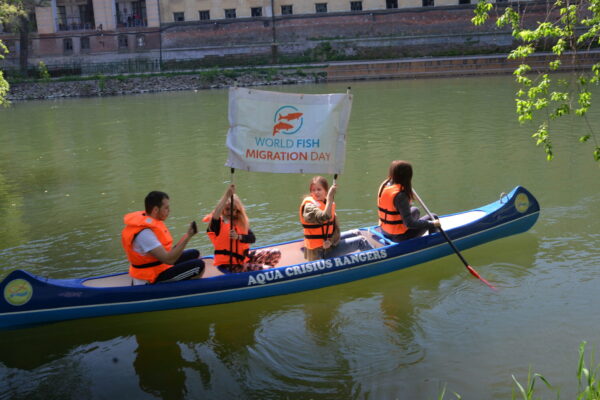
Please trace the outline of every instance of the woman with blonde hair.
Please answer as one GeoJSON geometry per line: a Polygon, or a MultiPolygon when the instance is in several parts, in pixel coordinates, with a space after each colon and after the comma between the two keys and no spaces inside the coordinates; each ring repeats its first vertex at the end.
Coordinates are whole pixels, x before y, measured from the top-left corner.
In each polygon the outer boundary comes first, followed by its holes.
{"type": "Polygon", "coordinates": [[[217,204],[213,212],[204,217],[203,221],[208,222],[207,234],[214,247],[214,265],[225,273],[232,273],[259,270],[275,266],[281,257],[280,251],[276,249],[270,249],[254,251],[250,251],[250,245],[256,241],[256,237],[250,228],[250,223],[243,204],[240,199],[235,193],[235,187],[232,183],[217,204]]]}

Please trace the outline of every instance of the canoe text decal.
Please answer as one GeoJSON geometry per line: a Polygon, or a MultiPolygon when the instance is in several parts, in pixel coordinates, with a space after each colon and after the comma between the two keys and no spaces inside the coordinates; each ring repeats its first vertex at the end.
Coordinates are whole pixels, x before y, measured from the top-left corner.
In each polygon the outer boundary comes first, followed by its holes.
{"type": "Polygon", "coordinates": [[[278,269],[267,270],[248,277],[248,286],[259,285],[279,280],[286,277],[291,278],[313,273],[317,271],[321,271],[335,267],[349,266],[368,261],[373,261],[387,258],[387,253],[385,249],[375,251],[363,252],[329,259],[319,260],[303,264],[286,267],[282,270],[278,269]]]}
{"type": "Polygon", "coordinates": [[[27,281],[23,279],[15,279],[10,282],[5,286],[4,291],[4,297],[6,301],[10,304],[14,306],[20,306],[25,304],[32,298],[33,290],[31,284],[27,281]]]}

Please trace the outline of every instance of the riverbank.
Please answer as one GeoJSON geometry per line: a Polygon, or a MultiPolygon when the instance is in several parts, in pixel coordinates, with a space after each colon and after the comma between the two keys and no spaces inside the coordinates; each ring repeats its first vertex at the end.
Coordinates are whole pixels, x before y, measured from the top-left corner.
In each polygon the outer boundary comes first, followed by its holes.
{"type": "MultiPolygon", "coordinates": [[[[460,76],[511,74],[522,60],[507,60],[507,54],[453,57],[430,57],[387,60],[335,62],[316,64],[272,66],[252,69],[240,68],[217,69],[158,74],[136,75],[105,75],[86,78],[79,77],[56,80],[51,79],[12,83],[8,97],[9,101],[18,101],[81,97],[111,96],[169,91],[196,90],[223,88],[235,85],[247,87],[342,81],[382,79],[407,79],[460,76]]],[[[562,62],[561,71],[585,70],[600,61],[600,51],[594,50],[578,54],[566,54],[561,58],[562,62]]],[[[548,53],[539,53],[528,57],[527,62],[534,72],[547,71],[549,63],[555,59],[555,55],[548,53]]]]}
{"type": "Polygon", "coordinates": [[[73,80],[45,80],[11,83],[7,98],[11,101],[42,100],[75,97],[90,97],[124,95],[170,91],[203,90],[207,89],[224,88],[234,85],[245,86],[261,86],[312,83],[319,82],[323,78],[317,73],[306,73],[299,71],[292,73],[277,72],[271,69],[258,71],[246,72],[237,72],[233,70],[207,71],[193,73],[185,72],[178,74],[144,75],[129,76],[125,75],[113,76],[98,76],[73,80]]]}

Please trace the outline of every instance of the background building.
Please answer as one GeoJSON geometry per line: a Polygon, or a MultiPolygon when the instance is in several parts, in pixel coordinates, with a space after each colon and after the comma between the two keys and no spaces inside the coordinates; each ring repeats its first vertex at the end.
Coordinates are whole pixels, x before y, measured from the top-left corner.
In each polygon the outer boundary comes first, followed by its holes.
{"type": "MultiPolygon", "coordinates": [[[[262,64],[271,62],[318,61],[354,58],[381,58],[485,52],[504,49],[512,44],[510,33],[474,27],[471,22],[474,6],[467,0],[333,0],[327,1],[283,0],[51,0],[47,6],[35,8],[35,31],[29,35],[28,63],[34,68],[41,60],[52,70],[75,68],[84,72],[124,72],[114,66],[121,65],[130,69],[133,64],[142,65],[151,70],[186,62],[196,65],[262,64]],[[99,70],[105,63],[107,71],[99,70]]],[[[4,61],[4,69],[17,66],[21,45],[19,37],[5,26],[0,37],[12,51],[4,61]]]]}

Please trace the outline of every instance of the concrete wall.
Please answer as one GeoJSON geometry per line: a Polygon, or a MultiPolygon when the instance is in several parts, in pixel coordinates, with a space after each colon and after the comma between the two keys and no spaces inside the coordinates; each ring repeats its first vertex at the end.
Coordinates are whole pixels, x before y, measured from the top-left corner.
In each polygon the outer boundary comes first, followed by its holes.
{"type": "MultiPolygon", "coordinates": [[[[34,66],[42,59],[46,64],[80,62],[85,59],[91,62],[109,62],[132,58],[146,57],[165,61],[187,59],[207,59],[215,65],[229,65],[238,61],[242,64],[251,60],[271,60],[274,38],[280,62],[288,62],[293,59],[330,61],[345,58],[367,59],[434,55],[473,54],[480,52],[505,52],[514,43],[509,30],[499,31],[491,20],[484,28],[472,26],[473,6],[431,7],[363,12],[298,15],[275,18],[275,31],[272,17],[242,18],[231,20],[200,21],[166,24],[156,27],[107,29],[114,6],[113,0],[94,0],[96,25],[103,24],[103,30],[32,35],[32,50],[29,63],[34,66]],[[64,53],[64,39],[68,37],[73,37],[73,51],[69,54],[64,53]],[[90,50],[81,50],[81,37],[89,37],[90,50]],[[127,46],[119,45],[119,36],[127,35],[127,46]],[[145,44],[140,47],[138,38],[145,44]]],[[[530,4],[526,18],[533,23],[546,17],[546,7],[541,3],[537,8],[530,4]]],[[[148,19],[154,26],[159,18],[157,0],[147,0],[148,19]]],[[[223,5],[228,1],[238,4],[239,0],[214,0],[209,3],[223,5]]],[[[170,0],[169,5],[184,4],[186,0],[170,0]]],[[[4,63],[16,58],[13,52],[4,63]]],[[[243,4],[253,5],[251,0],[243,4]]]]}

